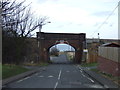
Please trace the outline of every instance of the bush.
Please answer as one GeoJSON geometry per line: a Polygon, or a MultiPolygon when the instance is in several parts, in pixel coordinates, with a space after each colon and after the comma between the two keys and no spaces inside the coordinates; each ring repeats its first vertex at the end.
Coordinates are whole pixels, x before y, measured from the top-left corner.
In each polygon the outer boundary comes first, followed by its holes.
{"type": "Polygon", "coordinates": [[[54,48],[51,48],[50,53],[50,55],[57,56],[59,55],[59,51],[56,47],[52,47],[54,48]]]}

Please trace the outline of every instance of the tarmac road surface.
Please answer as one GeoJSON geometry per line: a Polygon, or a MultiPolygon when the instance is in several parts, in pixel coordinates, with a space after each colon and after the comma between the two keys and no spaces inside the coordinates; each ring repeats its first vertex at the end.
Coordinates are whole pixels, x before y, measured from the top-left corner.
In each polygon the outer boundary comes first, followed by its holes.
{"type": "Polygon", "coordinates": [[[6,87],[7,88],[53,88],[54,90],[58,88],[103,88],[102,84],[101,86],[97,81],[92,80],[92,78],[91,78],[85,74],[85,73],[78,69],[77,65],[71,64],[69,64],[69,62],[66,57],[66,55],[61,55],[57,58],[54,57],[54,60],[56,60],[54,64],[51,64],[45,67],[43,71],[38,72],[30,76],[28,76],[26,77],[11,83],[7,84],[6,87]]]}

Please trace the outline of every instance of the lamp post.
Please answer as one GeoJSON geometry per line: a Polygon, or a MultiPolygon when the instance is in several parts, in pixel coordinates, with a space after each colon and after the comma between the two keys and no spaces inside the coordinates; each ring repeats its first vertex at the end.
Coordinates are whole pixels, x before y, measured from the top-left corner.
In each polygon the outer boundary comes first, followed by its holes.
{"type": "Polygon", "coordinates": [[[99,37],[100,34],[98,32],[98,43],[100,43],[100,35],[99,37]]]}
{"type": "Polygon", "coordinates": [[[39,25],[39,32],[41,32],[42,26],[48,24],[46,23],[51,23],[50,20],[49,22],[43,23],[41,22],[39,25]]]}
{"type": "Polygon", "coordinates": [[[42,26],[40,23],[39,28],[39,32],[41,32],[42,26]]]}

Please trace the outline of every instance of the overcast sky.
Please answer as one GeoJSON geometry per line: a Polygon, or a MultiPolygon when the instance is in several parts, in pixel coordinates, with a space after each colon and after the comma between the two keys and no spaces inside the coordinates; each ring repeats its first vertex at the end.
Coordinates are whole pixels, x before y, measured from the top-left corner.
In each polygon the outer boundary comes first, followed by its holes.
{"type": "MultiPolygon", "coordinates": [[[[118,4],[119,0],[26,0],[27,4],[28,3],[32,2],[31,6],[33,11],[35,12],[36,16],[45,16],[49,17],[48,21],[52,22],[43,26],[42,31],[42,32],[65,33],[86,33],[86,37],[89,38],[96,38],[99,31],[100,35],[100,38],[115,39],[119,38],[118,37],[118,8],[114,11],[110,17],[104,24],[100,29],[98,29],[100,26],[111,13],[115,8],[118,4]]],[[[35,33],[39,29],[36,29],[35,33]]]]}

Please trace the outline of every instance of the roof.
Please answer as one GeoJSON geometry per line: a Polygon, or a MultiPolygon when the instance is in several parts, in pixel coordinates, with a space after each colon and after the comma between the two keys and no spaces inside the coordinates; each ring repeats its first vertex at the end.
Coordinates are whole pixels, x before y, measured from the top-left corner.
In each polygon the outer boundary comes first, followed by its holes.
{"type": "Polygon", "coordinates": [[[101,45],[101,47],[120,47],[120,44],[116,43],[108,43],[101,45]]]}

